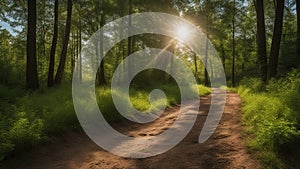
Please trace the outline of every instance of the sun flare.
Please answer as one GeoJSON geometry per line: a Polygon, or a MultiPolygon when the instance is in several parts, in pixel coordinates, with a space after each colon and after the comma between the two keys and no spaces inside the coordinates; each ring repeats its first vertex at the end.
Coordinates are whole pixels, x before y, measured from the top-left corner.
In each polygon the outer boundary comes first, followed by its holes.
{"type": "Polygon", "coordinates": [[[177,32],[177,37],[180,41],[184,41],[189,39],[190,33],[190,29],[189,31],[188,27],[183,25],[183,26],[178,27],[177,32]]]}

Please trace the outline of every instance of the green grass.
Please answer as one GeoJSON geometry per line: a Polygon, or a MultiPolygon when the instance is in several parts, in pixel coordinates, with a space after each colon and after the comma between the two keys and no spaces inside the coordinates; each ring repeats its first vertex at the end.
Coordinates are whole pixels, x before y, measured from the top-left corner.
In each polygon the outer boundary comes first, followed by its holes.
{"type": "Polygon", "coordinates": [[[211,93],[211,89],[203,85],[197,85],[198,88],[198,92],[200,96],[204,96],[210,94],[211,93]]]}
{"type": "MultiPolygon", "coordinates": [[[[70,85],[61,85],[61,86],[48,89],[41,89],[35,92],[27,92],[21,89],[11,89],[0,85],[0,160],[4,158],[6,155],[19,152],[38,145],[47,141],[52,135],[61,135],[72,130],[81,130],[81,128],[78,121],[73,107],[71,87],[70,85]]],[[[106,120],[110,122],[125,119],[118,112],[115,107],[111,95],[111,91],[109,87],[96,87],[96,94],[98,105],[106,120]]],[[[141,111],[145,111],[150,108],[149,93],[156,87],[139,88],[135,87],[130,89],[130,99],[135,108],[141,111]]],[[[180,102],[180,93],[178,87],[175,85],[161,85],[157,87],[164,91],[167,98],[166,100],[162,99],[155,100],[151,111],[155,111],[166,103],[167,107],[169,107],[180,102]]],[[[198,89],[200,95],[205,95],[211,92],[209,89],[199,84],[198,89]]],[[[126,105],[126,95],[122,94],[119,94],[126,105]]]]}
{"type": "MultiPolygon", "coordinates": [[[[144,112],[144,111],[151,112],[155,112],[166,104],[166,107],[170,107],[180,102],[181,98],[180,91],[177,85],[161,85],[157,88],[161,90],[166,94],[167,99],[158,99],[153,102],[152,109],[149,109],[151,106],[149,99],[149,95],[152,90],[156,87],[138,88],[130,88],[129,95],[130,93],[130,100],[133,106],[138,110],[144,112]]],[[[124,119],[118,112],[114,105],[111,94],[110,88],[106,87],[100,87],[96,89],[96,95],[98,104],[100,109],[107,121],[118,121],[124,119]]],[[[198,85],[196,89],[198,88],[198,94],[201,96],[209,94],[212,91],[208,88],[202,85],[198,85]]],[[[128,102],[126,94],[118,93],[117,95],[123,100],[123,104],[128,104],[128,102]]],[[[127,112],[129,116],[130,112],[127,112]]]]}
{"type": "Polygon", "coordinates": [[[272,81],[267,86],[263,86],[259,79],[252,79],[244,80],[237,89],[230,89],[232,90],[236,90],[243,99],[243,106],[242,110],[243,114],[243,121],[246,126],[246,131],[249,151],[255,151],[265,168],[285,168],[294,167],[293,161],[299,156],[300,144],[299,145],[300,137],[300,120],[299,116],[300,112],[299,102],[300,92],[300,74],[296,72],[291,72],[287,77],[272,81]]]}

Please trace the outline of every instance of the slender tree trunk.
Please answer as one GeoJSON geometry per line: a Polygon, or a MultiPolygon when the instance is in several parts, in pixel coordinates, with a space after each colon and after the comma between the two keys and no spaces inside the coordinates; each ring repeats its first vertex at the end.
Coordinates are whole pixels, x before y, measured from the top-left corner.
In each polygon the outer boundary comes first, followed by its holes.
{"type": "Polygon", "coordinates": [[[76,33],[73,33],[77,31],[75,31],[74,30],[71,34],[71,38],[72,36],[71,40],[70,45],[71,43],[71,49],[70,53],[71,57],[71,65],[70,63],[71,68],[70,73],[70,78],[72,82],[73,73],[75,66],[75,61],[77,53],[76,48],[77,48],[76,46],[76,42],[77,36],[76,38],[76,33]]]}
{"type": "Polygon", "coordinates": [[[208,49],[209,51],[208,47],[210,47],[208,45],[209,41],[208,43],[209,38],[208,40],[208,34],[206,40],[205,55],[205,60],[204,67],[205,81],[205,85],[208,86],[209,84],[208,73],[207,69],[208,65],[208,49]]]}
{"type": "Polygon", "coordinates": [[[231,80],[232,86],[235,86],[235,9],[236,11],[235,7],[235,3],[236,1],[234,0],[233,4],[234,6],[233,5],[234,10],[233,8],[232,24],[232,75],[231,80]]]}
{"type": "MultiPolygon", "coordinates": [[[[122,53],[122,60],[124,60],[126,56],[125,48],[125,44],[126,45],[124,41],[122,41],[120,42],[122,53]]],[[[124,14],[124,4],[123,6],[121,5],[122,7],[120,12],[120,16],[123,16],[124,14]]],[[[124,81],[125,79],[125,74],[124,72],[123,77],[120,77],[120,82],[124,81]]],[[[126,67],[126,66],[127,65],[123,64],[123,71],[125,71],[126,67]]],[[[121,26],[121,31],[120,29],[122,36],[123,34],[123,29],[121,26]]],[[[121,21],[122,25],[124,25],[124,20],[121,21]]]]}
{"type": "Polygon", "coordinates": [[[60,58],[60,62],[58,68],[55,78],[55,82],[56,84],[60,84],[61,83],[64,71],[66,59],[67,53],[67,49],[69,40],[71,24],[72,8],[72,0],[68,0],[67,15],[66,24],[65,35],[63,41],[63,45],[60,58]]]}
{"type": "MultiPolygon", "coordinates": [[[[209,46],[209,35],[207,34],[206,42],[205,53],[205,58],[204,69],[205,81],[205,85],[208,86],[209,84],[208,74],[207,70],[208,62],[208,54],[209,48],[208,50],[209,46]]],[[[208,16],[206,16],[206,23],[207,21],[206,26],[206,31],[208,31],[208,16]]]]}
{"type": "Polygon", "coordinates": [[[271,47],[269,64],[269,68],[268,79],[274,78],[276,76],[277,72],[278,62],[278,58],[280,46],[282,31],[283,21],[284,3],[286,1],[282,0],[277,0],[276,12],[275,19],[273,34],[272,42],[271,47]]]}
{"type": "MultiPolygon", "coordinates": [[[[129,34],[127,47],[128,53],[128,57],[131,53],[132,55],[132,38],[130,34],[131,34],[131,28],[132,22],[131,24],[132,19],[131,21],[132,7],[132,0],[129,0],[129,7],[128,12],[129,16],[128,21],[128,34],[129,34]]],[[[128,73],[129,77],[132,75],[131,70],[132,65],[132,61],[130,58],[128,61],[128,73]]]]}
{"type": "MultiPolygon", "coordinates": [[[[44,60],[46,57],[46,32],[47,34],[46,27],[46,3],[44,0],[42,3],[43,8],[42,13],[43,18],[42,25],[41,43],[42,45],[42,53],[41,55],[44,60]]],[[[41,71],[38,71],[38,75],[40,72],[40,75],[44,75],[44,64],[47,64],[47,59],[43,61],[46,61],[44,62],[42,61],[39,66],[41,67],[37,67],[39,68],[37,69],[41,71]]],[[[38,57],[40,57],[39,55],[38,57]]]]}
{"type": "Polygon", "coordinates": [[[54,17],[54,31],[53,36],[51,49],[50,54],[50,58],[48,74],[48,87],[50,87],[54,85],[54,72],[55,56],[57,42],[58,30],[58,0],[55,0],[54,17]]]}
{"type": "Polygon", "coordinates": [[[79,23],[78,38],[79,38],[78,41],[77,56],[78,57],[80,58],[77,61],[79,62],[78,66],[79,72],[78,70],[79,74],[79,79],[81,83],[82,81],[82,57],[81,53],[82,43],[82,30],[81,15],[81,3],[79,6],[79,12],[78,10],[79,16],[79,23]]]}
{"type": "MultiPolygon", "coordinates": [[[[99,46],[99,42],[96,40],[95,44],[96,50],[96,56],[98,61],[100,61],[101,60],[99,69],[98,67],[97,69],[97,76],[98,84],[100,85],[104,85],[106,84],[105,75],[104,60],[103,41],[104,37],[104,33],[102,30],[100,33],[100,44],[99,46]],[[99,48],[100,47],[100,50],[99,48]]],[[[105,22],[105,14],[101,14],[100,19],[100,28],[102,28],[104,26],[105,22]]]]}
{"type": "MultiPolygon", "coordinates": [[[[100,74],[99,85],[104,85],[106,84],[105,75],[104,62],[105,64],[104,59],[104,53],[103,49],[104,51],[103,44],[104,35],[103,32],[104,34],[103,30],[100,35],[100,59],[102,59],[101,63],[100,64],[100,74]]],[[[105,23],[105,16],[103,13],[101,16],[100,22],[100,26],[103,27],[105,23]]]]}
{"type": "Polygon", "coordinates": [[[225,72],[225,65],[226,67],[225,62],[225,51],[223,42],[222,41],[221,48],[221,54],[222,62],[224,70],[225,72]]]}
{"type": "Polygon", "coordinates": [[[267,72],[268,70],[267,65],[266,46],[265,24],[264,7],[264,1],[262,0],[258,0],[256,1],[254,0],[256,10],[257,20],[257,57],[260,69],[260,75],[263,82],[266,83],[267,81],[267,72]]]}
{"type": "Polygon", "coordinates": [[[75,50],[76,52],[75,53],[76,57],[77,67],[76,67],[78,74],[80,80],[80,58],[79,54],[80,56],[79,51],[79,29],[78,29],[74,32],[76,32],[75,35],[76,33],[75,47],[76,45],[75,50]]]}
{"type": "MultiPolygon", "coordinates": [[[[96,62],[96,63],[100,63],[99,62],[101,58],[102,57],[98,54],[100,53],[99,50],[99,43],[98,38],[97,41],[96,39],[94,43],[95,47],[96,62]]],[[[97,64],[95,67],[97,69],[96,78],[97,81],[99,86],[101,84],[100,81],[101,77],[100,72],[100,67],[97,67],[97,64]]],[[[102,41],[101,37],[103,36],[101,34],[100,36],[100,41],[102,41]]]]}
{"type": "Polygon", "coordinates": [[[298,0],[296,0],[296,5],[297,21],[297,45],[296,47],[297,51],[297,55],[300,59],[300,1],[298,0]]]}
{"type": "Polygon", "coordinates": [[[194,65],[195,69],[195,73],[194,73],[196,77],[196,79],[198,79],[198,75],[197,77],[198,71],[197,60],[197,56],[195,52],[193,55],[194,65]]]}
{"type": "Polygon", "coordinates": [[[27,54],[26,73],[26,87],[29,89],[35,90],[39,88],[38,74],[37,69],[36,47],[36,0],[28,0],[28,17],[27,36],[27,54]]]}

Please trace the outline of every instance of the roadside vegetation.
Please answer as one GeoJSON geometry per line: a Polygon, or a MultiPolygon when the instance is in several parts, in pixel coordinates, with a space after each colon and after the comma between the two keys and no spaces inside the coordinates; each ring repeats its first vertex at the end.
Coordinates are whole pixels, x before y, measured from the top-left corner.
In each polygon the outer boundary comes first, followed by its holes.
{"type": "Polygon", "coordinates": [[[242,80],[238,88],[230,89],[237,92],[242,97],[243,103],[242,111],[243,113],[243,122],[246,126],[245,135],[247,140],[249,151],[253,152],[262,163],[265,168],[297,168],[299,165],[298,159],[300,154],[299,147],[300,149],[300,97],[299,99],[300,91],[300,73],[297,71],[291,71],[288,75],[277,80],[270,81],[268,85],[265,86],[259,79],[253,78],[242,80]]]}
{"type": "MultiPolygon", "coordinates": [[[[71,85],[63,85],[61,86],[52,88],[47,90],[41,89],[34,92],[25,92],[24,90],[17,88],[9,88],[4,86],[0,86],[0,120],[0,159],[6,158],[5,156],[31,148],[47,142],[53,136],[59,136],[71,131],[77,131],[82,130],[80,126],[75,113],[72,100],[71,85]]],[[[124,119],[118,112],[115,107],[111,95],[111,90],[108,86],[96,87],[96,92],[99,108],[108,122],[117,122],[124,119]]],[[[141,89],[137,89],[131,88],[130,93],[130,98],[135,108],[141,111],[147,110],[150,106],[148,98],[149,94],[153,88],[151,87],[141,89]]],[[[180,95],[179,88],[174,85],[167,84],[157,87],[164,91],[167,97],[167,107],[169,107],[180,102],[180,95]]],[[[199,93],[201,95],[205,95],[210,93],[210,89],[202,85],[198,85],[199,93]]],[[[155,107],[159,107],[165,103],[164,100],[158,100],[155,103],[155,107]]]]}

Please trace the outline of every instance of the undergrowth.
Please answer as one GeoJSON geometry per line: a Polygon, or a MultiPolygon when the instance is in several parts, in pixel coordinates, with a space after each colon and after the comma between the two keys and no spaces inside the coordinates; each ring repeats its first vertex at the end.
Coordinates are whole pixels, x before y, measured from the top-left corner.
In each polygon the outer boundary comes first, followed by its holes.
{"type": "MultiPolygon", "coordinates": [[[[0,85],[0,161],[6,156],[13,153],[20,152],[46,142],[52,135],[61,135],[69,131],[74,130],[76,131],[81,129],[74,110],[72,99],[71,85],[64,85],[47,89],[40,89],[35,92],[30,92],[20,89],[4,87],[0,85]]],[[[107,121],[118,121],[123,119],[116,109],[112,100],[110,87],[96,87],[96,95],[99,107],[107,121]]],[[[141,111],[145,111],[150,107],[149,92],[154,89],[150,87],[148,88],[130,88],[130,99],[135,108],[141,111]]],[[[180,93],[178,87],[173,85],[161,85],[159,88],[164,91],[165,95],[167,96],[167,100],[159,99],[154,101],[154,107],[153,111],[162,106],[166,102],[166,106],[171,106],[179,102],[180,102],[180,93]]],[[[201,96],[210,93],[211,90],[201,85],[198,85],[198,91],[201,96]]]]}
{"type": "Polygon", "coordinates": [[[243,121],[246,126],[246,130],[245,132],[248,136],[248,147],[250,151],[255,151],[262,163],[264,168],[295,168],[299,167],[299,162],[297,162],[297,157],[299,157],[300,143],[300,88],[300,72],[293,71],[283,78],[270,81],[268,85],[263,85],[259,79],[251,79],[243,80],[237,89],[235,89],[243,99],[243,121]]]}

